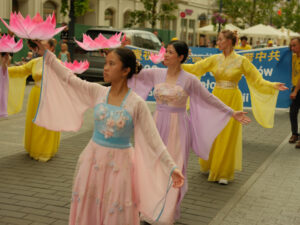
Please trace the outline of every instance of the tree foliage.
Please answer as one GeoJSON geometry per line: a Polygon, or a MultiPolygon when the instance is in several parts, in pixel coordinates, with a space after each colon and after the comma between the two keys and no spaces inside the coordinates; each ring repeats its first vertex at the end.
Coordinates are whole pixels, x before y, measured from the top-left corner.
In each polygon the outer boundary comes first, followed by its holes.
{"type": "MultiPolygon", "coordinates": [[[[93,10],[89,8],[89,0],[74,0],[74,3],[75,17],[83,16],[86,13],[93,10]]],[[[61,0],[62,3],[61,8],[61,12],[65,17],[68,14],[69,10],[69,0],[61,0]]]]}
{"type": "Polygon", "coordinates": [[[177,17],[173,15],[174,10],[178,8],[177,4],[173,1],[163,2],[161,3],[159,8],[158,9],[159,4],[159,0],[140,0],[143,4],[144,8],[144,10],[135,10],[130,13],[130,20],[129,24],[125,25],[127,27],[131,27],[131,26],[139,24],[139,25],[143,25],[148,21],[151,25],[152,29],[154,29],[156,25],[157,21],[163,21],[161,22],[173,20],[177,17]]]}
{"type": "Polygon", "coordinates": [[[282,4],[280,10],[281,8],[281,15],[275,14],[273,21],[273,24],[279,28],[282,27],[288,28],[294,31],[300,32],[300,6],[297,0],[290,0],[289,2],[285,2],[285,4],[282,4]]]}
{"type": "MultiPolygon", "coordinates": [[[[223,9],[226,14],[232,19],[233,23],[243,28],[246,24],[250,26],[261,23],[266,24],[270,24],[273,20],[277,13],[278,7],[281,1],[279,0],[222,0],[223,4],[223,9]]],[[[220,4],[220,0],[217,0],[218,4],[220,4]]]]}

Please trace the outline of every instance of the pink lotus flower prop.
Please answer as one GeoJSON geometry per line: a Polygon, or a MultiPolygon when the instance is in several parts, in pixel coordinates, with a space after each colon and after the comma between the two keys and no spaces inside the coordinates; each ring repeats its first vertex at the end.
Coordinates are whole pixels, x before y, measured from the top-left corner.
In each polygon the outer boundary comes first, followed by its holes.
{"type": "Polygon", "coordinates": [[[73,63],[63,62],[61,63],[63,64],[68,68],[71,70],[72,70],[72,72],[76,74],[80,74],[86,71],[89,67],[89,62],[87,60],[78,62],[79,61],[75,60],[74,61],[73,63]]]}
{"type": "Polygon", "coordinates": [[[106,38],[100,33],[97,38],[94,39],[94,40],[88,35],[84,34],[83,37],[83,41],[81,42],[75,40],[78,45],[85,50],[89,51],[93,51],[101,49],[116,48],[121,46],[121,40],[122,33],[119,33],[112,36],[108,39],[106,38]]]}
{"type": "Polygon", "coordinates": [[[150,55],[150,59],[153,63],[157,64],[163,61],[164,60],[164,56],[166,52],[166,49],[163,47],[162,46],[158,54],[155,54],[151,53],[150,55]]]}
{"type": "Polygon", "coordinates": [[[21,39],[17,42],[15,42],[14,37],[9,36],[4,34],[0,40],[0,52],[14,53],[20,51],[22,49],[23,45],[23,40],[21,39]]]}
{"type": "Polygon", "coordinates": [[[38,12],[32,19],[31,19],[29,15],[28,14],[26,18],[24,18],[19,11],[18,15],[15,11],[15,13],[11,13],[9,25],[1,18],[0,17],[1,20],[7,28],[21,38],[30,39],[46,40],[50,39],[55,35],[62,31],[65,27],[55,28],[56,27],[56,23],[55,14],[53,13],[54,14],[48,16],[44,22],[43,19],[38,12]]]}

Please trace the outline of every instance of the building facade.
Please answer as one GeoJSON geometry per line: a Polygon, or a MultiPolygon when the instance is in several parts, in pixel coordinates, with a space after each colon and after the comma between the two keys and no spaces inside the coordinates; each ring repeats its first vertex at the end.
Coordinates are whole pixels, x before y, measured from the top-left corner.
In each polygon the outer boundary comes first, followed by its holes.
{"type": "MultiPolygon", "coordinates": [[[[197,31],[199,27],[203,26],[208,24],[211,16],[214,9],[216,9],[215,4],[216,1],[208,0],[173,0],[178,4],[178,8],[174,13],[176,19],[172,21],[166,21],[163,23],[157,23],[156,29],[166,29],[175,31],[176,37],[187,42],[191,46],[199,45],[200,37],[197,31]]],[[[95,26],[110,26],[116,28],[123,28],[129,21],[130,12],[134,10],[143,10],[143,4],[138,0],[90,0],[90,7],[92,11],[81,17],[76,18],[76,22],[78,23],[95,26]]],[[[60,12],[61,4],[61,0],[2,0],[0,3],[0,16],[3,18],[9,18],[10,12],[13,11],[20,11],[24,16],[28,14],[33,17],[38,12],[44,17],[50,14],[54,11],[58,22],[68,22],[68,18],[62,16],[60,12]]],[[[150,27],[150,24],[145,23],[144,27],[150,27]]],[[[159,4],[165,0],[160,0],[159,4]]]]}

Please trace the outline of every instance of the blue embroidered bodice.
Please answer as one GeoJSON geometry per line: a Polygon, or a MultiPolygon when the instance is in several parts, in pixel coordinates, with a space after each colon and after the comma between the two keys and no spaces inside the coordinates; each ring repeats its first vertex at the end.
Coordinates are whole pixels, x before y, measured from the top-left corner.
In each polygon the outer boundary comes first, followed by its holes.
{"type": "Polygon", "coordinates": [[[121,106],[117,106],[111,105],[107,103],[107,96],[106,98],[106,102],[97,104],[94,108],[94,117],[95,121],[93,137],[93,141],[98,144],[106,147],[117,148],[128,148],[132,146],[130,142],[133,132],[133,121],[131,115],[123,107],[125,101],[127,97],[130,92],[130,89],[127,94],[124,98],[122,102],[121,106]]]}

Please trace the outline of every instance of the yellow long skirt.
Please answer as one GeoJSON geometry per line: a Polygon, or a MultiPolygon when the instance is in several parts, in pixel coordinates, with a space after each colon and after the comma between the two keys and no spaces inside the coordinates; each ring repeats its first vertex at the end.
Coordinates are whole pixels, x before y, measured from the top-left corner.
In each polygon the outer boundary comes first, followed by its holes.
{"type": "MultiPolygon", "coordinates": [[[[218,181],[221,179],[234,180],[234,170],[241,170],[242,166],[242,125],[238,122],[232,118],[231,118],[227,125],[217,137],[214,142],[211,150],[209,158],[207,161],[200,159],[199,160],[202,172],[209,172],[208,181],[218,181]]],[[[243,103],[241,91],[238,89],[227,89],[215,88],[212,93],[227,105],[233,109],[240,112],[243,108],[243,103]]]]}
{"type": "Polygon", "coordinates": [[[25,128],[25,137],[24,146],[29,155],[36,160],[45,162],[52,158],[57,152],[59,146],[60,140],[60,132],[51,131],[36,125],[32,122],[34,118],[39,104],[40,92],[41,88],[37,86],[34,86],[31,91],[29,97],[27,107],[26,121],[25,128]]]}

